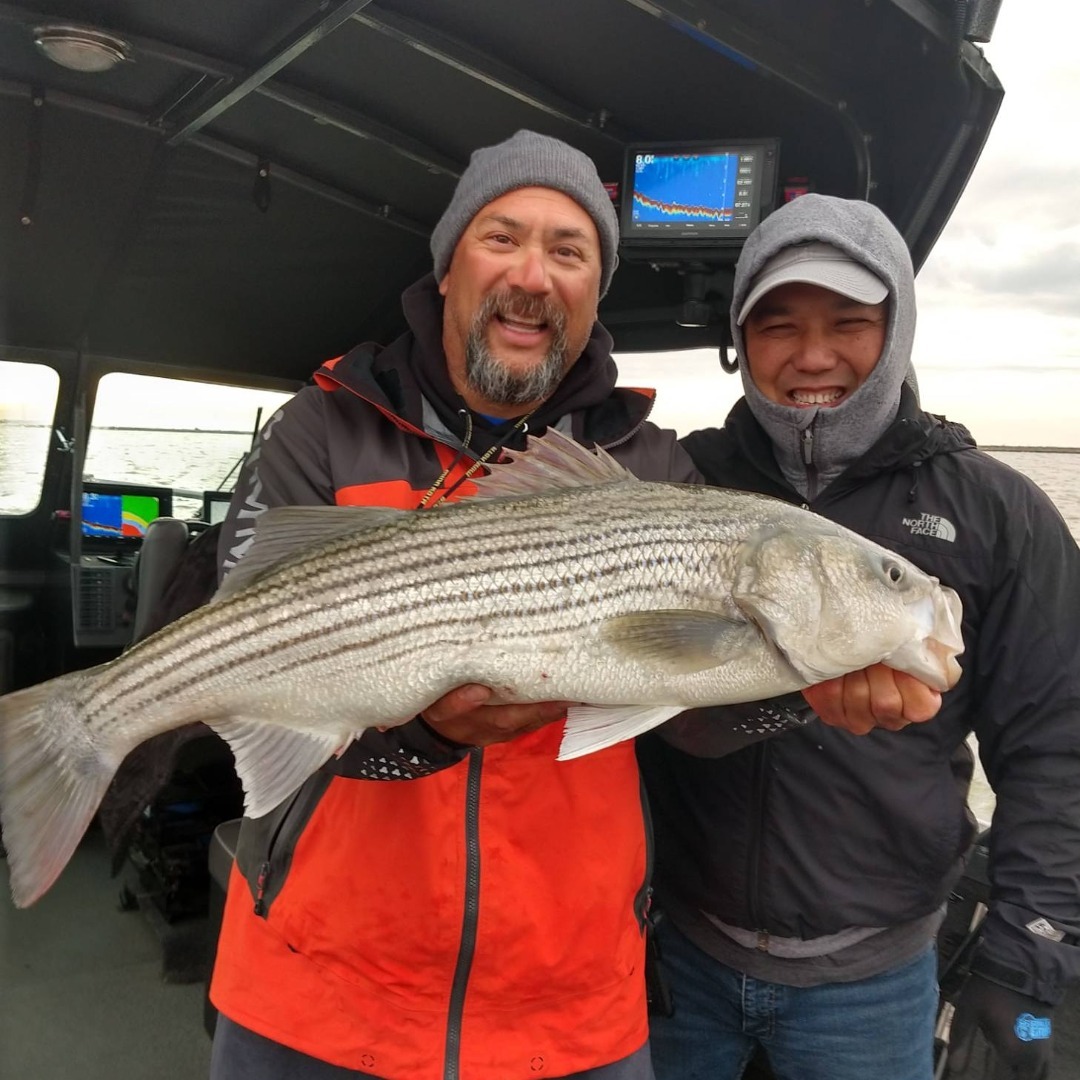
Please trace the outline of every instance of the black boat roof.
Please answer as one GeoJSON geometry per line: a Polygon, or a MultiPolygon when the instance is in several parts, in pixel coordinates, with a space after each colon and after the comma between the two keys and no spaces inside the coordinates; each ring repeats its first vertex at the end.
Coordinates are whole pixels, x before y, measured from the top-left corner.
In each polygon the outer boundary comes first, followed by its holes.
{"type": "MultiPolygon", "coordinates": [[[[563,138],[593,156],[605,180],[619,181],[626,145],[644,140],[780,138],[780,179],[803,177],[816,190],[877,202],[905,234],[918,267],[942,230],[973,170],[1004,91],[976,43],[989,37],[996,0],[571,0],[231,0],[178,4],[173,0],[24,0],[0,5],[0,358],[37,348],[302,379],[320,360],[365,339],[385,340],[400,327],[399,293],[430,267],[427,238],[472,150],[526,127],[563,138]],[[42,28],[68,22],[121,39],[129,57],[104,74],[71,71],[50,61],[34,41],[42,28]]],[[[689,330],[674,323],[684,286],[675,271],[623,265],[600,311],[621,349],[669,349],[722,342],[723,321],[689,330]]]]}

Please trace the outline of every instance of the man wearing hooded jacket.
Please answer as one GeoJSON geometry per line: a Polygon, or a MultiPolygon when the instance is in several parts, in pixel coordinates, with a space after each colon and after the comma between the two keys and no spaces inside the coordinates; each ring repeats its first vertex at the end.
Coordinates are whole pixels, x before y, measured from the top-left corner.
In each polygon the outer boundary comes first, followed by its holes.
{"type": "MultiPolygon", "coordinates": [[[[745,392],[721,428],[697,432],[682,441],[708,482],[798,502],[906,556],[959,592],[963,602],[964,674],[931,723],[861,737],[815,722],[726,757],[708,759],[683,752],[672,730],[638,741],[657,834],[656,898],[665,914],[658,937],[675,1002],[673,1017],[653,1019],[652,1044],[658,1080],[736,1079],[760,1046],[782,1080],[930,1080],[937,994],[934,940],[951,887],[959,877],[974,829],[964,802],[974,767],[965,739],[973,732],[997,802],[990,844],[992,899],[971,973],[956,1002],[949,1056],[951,1076],[969,1075],[974,1048],[996,1060],[994,1079],[1048,1077],[1054,1006],[1080,969],[1080,553],[1056,509],[1034,483],[977,449],[965,428],[921,411],[909,377],[915,317],[914,273],[903,239],[881,212],[865,203],[809,194],[766,218],[744,246],[734,277],[732,325],[745,392]]],[[[859,696],[858,680],[828,690],[840,710],[859,696]]]]}
{"type": "MultiPolygon", "coordinates": [[[[587,1080],[647,1080],[651,1075],[642,963],[651,853],[633,747],[629,742],[566,764],[556,761],[565,703],[484,707],[490,691],[477,687],[460,689],[413,721],[382,733],[370,731],[276,811],[242,826],[210,993],[220,1013],[211,1068],[215,1080],[332,1080],[351,1078],[499,1080],[572,1076],[587,1080]]],[[[417,509],[472,493],[471,476],[502,449],[553,426],[587,445],[600,445],[645,479],[692,480],[695,472],[673,436],[648,422],[652,393],[617,389],[610,337],[595,316],[617,262],[617,215],[590,159],[564,143],[529,131],[475,153],[431,239],[435,269],[402,296],[408,331],[385,348],[364,344],[317,370],[315,381],[268,421],[245,465],[218,546],[223,570],[243,559],[264,508],[286,504],[378,505],[417,509]]]]}

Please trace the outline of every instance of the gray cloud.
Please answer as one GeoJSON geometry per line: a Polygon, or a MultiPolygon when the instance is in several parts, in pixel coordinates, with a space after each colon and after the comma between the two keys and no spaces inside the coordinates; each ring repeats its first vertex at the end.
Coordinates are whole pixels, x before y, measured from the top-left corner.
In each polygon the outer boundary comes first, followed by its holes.
{"type": "Polygon", "coordinates": [[[944,237],[961,241],[991,242],[1001,223],[1022,222],[1034,232],[1060,229],[1062,223],[1076,221],[1077,165],[1024,166],[1024,153],[1016,152],[1007,157],[982,162],[946,228],[944,237]]]}
{"type": "Polygon", "coordinates": [[[991,242],[977,260],[968,256],[961,245],[943,243],[919,279],[920,296],[925,302],[938,303],[962,297],[965,303],[977,306],[998,306],[1004,304],[1057,316],[1080,316],[1080,241],[1051,242],[1052,237],[1046,236],[1047,245],[1018,259],[1010,259],[1008,250],[1000,243],[991,242]]]}

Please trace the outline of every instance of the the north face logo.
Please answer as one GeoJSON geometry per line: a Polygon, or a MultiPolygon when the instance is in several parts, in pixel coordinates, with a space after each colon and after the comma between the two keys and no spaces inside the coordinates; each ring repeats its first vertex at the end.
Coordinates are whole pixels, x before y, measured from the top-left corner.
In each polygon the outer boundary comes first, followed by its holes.
{"type": "Polygon", "coordinates": [[[920,535],[933,536],[953,543],[956,538],[956,527],[948,519],[938,515],[923,513],[920,518],[903,518],[903,524],[910,528],[912,535],[920,535]]]}
{"type": "Polygon", "coordinates": [[[1064,939],[1065,934],[1052,925],[1047,919],[1041,917],[1026,924],[1026,929],[1032,933],[1059,942],[1064,939]]]}

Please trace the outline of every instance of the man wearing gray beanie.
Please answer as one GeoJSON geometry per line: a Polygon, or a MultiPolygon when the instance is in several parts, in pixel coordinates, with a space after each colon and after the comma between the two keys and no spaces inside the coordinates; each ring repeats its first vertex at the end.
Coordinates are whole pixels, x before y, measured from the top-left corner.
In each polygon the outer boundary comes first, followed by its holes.
{"type": "Polygon", "coordinates": [[[619,229],[617,214],[590,158],[566,143],[523,129],[501,144],[475,150],[456,188],[450,203],[432,233],[431,242],[435,276],[440,281],[448,271],[454,250],[466,227],[484,206],[510,191],[526,187],[538,187],[563,192],[581,206],[593,221],[599,236],[601,251],[600,298],[606,295],[618,262],[617,252],[619,229]]]}
{"type": "MultiPolygon", "coordinates": [[[[386,1080],[533,1080],[536,1076],[612,1080],[651,1080],[643,964],[648,844],[633,746],[630,741],[567,765],[556,761],[566,703],[486,706],[491,690],[468,686],[448,695],[415,720],[384,732],[370,730],[278,811],[243,826],[210,992],[219,1013],[211,1068],[213,1080],[337,1080],[376,1077],[386,1080]]],[[[435,269],[402,295],[408,331],[385,347],[365,343],[320,368],[308,386],[270,420],[246,463],[218,547],[223,572],[245,555],[258,514],[272,505],[332,503],[420,508],[467,496],[482,464],[550,427],[609,452],[643,478],[688,481],[696,474],[673,435],[648,423],[652,392],[616,388],[611,337],[595,319],[617,263],[617,215],[590,159],[562,141],[525,131],[474,154],[430,240],[435,269]]]]}
{"type": "MultiPolygon", "coordinates": [[[[799,502],[899,553],[958,592],[963,604],[964,674],[930,722],[862,736],[813,722],[722,758],[703,759],[652,734],[639,742],[639,754],[653,810],[657,842],[656,898],[665,915],[658,932],[676,1011],[651,1027],[658,1080],[737,1080],[755,1052],[765,1052],[776,1080],[932,1080],[947,1064],[933,1059],[939,991],[935,939],[976,830],[965,800],[972,775],[972,733],[997,799],[989,845],[989,909],[954,1009],[948,1076],[1047,1080],[1055,1004],[1080,976],[1080,792],[1075,777],[1080,746],[1080,552],[1060,514],[1031,480],[976,448],[966,428],[922,410],[907,379],[915,328],[914,272],[903,237],[879,209],[866,202],[806,194],[768,216],[747,240],[735,271],[731,323],[745,393],[721,427],[697,432],[682,440],[709,483],[799,502]]],[[[843,708],[908,677],[879,666],[805,693],[820,715],[835,694],[843,708]]]]}

